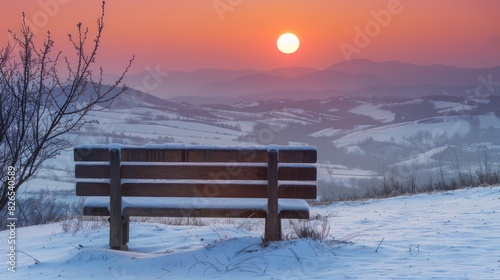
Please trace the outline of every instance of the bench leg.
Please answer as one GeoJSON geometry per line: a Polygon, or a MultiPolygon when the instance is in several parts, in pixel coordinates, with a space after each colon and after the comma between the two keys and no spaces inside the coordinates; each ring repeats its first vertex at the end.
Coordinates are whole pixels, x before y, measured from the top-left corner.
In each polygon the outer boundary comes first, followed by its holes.
{"type": "Polygon", "coordinates": [[[127,219],[122,216],[123,211],[122,207],[121,184],[121,173],[120,153],[119,149],[111,148],[109,151],[110,163],[109,167],[110,183],[110,206],[109,210],[110,214],[110,246],[112,249],[123,250],[128,250],[126,243],[125,233],[126,231],[128,236],[128,229],[125,229],[125,224],[127,219]]]}
{"type": "Polygon", "coordinates": [[[122,245],[126,245],[129,241],[130,223],[130,219],[127,215],[126,217],[123,217],[123,241],[122,245]]]}
{"type": "Polygon", "coordinates": [[[129,247],[125,244],[128,243],[129,235],[129,218],[121,216],[118,224],[113,222],[113,220],[110,216],[110,237],[109,244],[112,249],[119,250],[127,251],[129,247]]]}
{"type": "Polygon", "coordinates": [[[278,201],[279,195],[278,174],[279,176],[278,163],[278,150],[268,150],[268,199],[265,232],[264,241],[278,241],[282,239],[281,232],[281,220],[279,210],[279,206],[278,201]]]}
{"type": "Polygon", "coordinates": [[[282,240],[282,238],[281,218],[277,219],[276,223],[273,223],[270,221],[271,219],[266,218],[265,223],[265,228],[264,241],[268,242],[269,241],[278,241],[282,240]]]}

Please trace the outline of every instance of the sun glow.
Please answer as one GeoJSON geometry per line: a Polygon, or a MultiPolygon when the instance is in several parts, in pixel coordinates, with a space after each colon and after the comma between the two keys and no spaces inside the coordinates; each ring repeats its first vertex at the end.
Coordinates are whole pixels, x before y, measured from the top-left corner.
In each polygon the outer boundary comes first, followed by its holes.
{"type": "Polygon", "coordinates": [[[300,42],[297,36],[291,33],[285,33],[280,36],[277,41],[277,48],[283,53],[287,54],[291,54],[297,51],[300,45],[300,42]]]}

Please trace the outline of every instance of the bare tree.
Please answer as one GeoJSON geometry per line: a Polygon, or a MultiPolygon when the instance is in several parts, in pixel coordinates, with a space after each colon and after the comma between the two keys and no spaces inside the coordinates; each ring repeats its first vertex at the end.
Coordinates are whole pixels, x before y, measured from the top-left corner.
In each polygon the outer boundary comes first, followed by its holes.
{"type": "Polygon", "coordinates": [[[97,21],[97,30],[91,42],[88,28],[83,28],[81,23],[77,24],[77,36],[68,35],[69,40],[77,56],[69,58],[62,56],[61,52],[53,53],[54,42],[49,31],[41,47],[35,45],[33,32],[27,24],[23,13],[22,27],[19,34],[8,30],[14,39],[14,43],[0,49],[0,211],[7,205],[13,191],[17,191],[21,185],[37,173],[44,161],[57,155],[60,151],[72,147],[74,141],[67,137],[69,132],[78,131],[83,125],[93,122],[85,117],[90,110],[104,108],[110,105],[114,99],[128,89],[122,85],[123,76],[128,72],[134,58],[132,57],[118,79],[111,85],[103,85],[103,70],[94,66],[104,27],[105,5],[103,0],[101,15],[97,21]],[[16,171],[15,184],[8,184],[7,175],[11,165],[16,171]]]}

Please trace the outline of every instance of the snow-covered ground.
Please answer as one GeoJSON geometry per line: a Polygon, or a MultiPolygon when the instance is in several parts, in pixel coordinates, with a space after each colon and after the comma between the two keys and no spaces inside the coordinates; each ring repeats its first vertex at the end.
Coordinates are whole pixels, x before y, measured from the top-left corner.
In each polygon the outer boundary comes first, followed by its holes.
{"type": "MultiPolygon", "coordinates": [[[[392,124],[356,131],[347,135],[332,141],[337,147],[345,147],[358,144],[371,138],[376,141],[389,143],[393,142],[401,144],[409,144],[407,138],[411,137],[421,131],[426,131],[430,133],[434,139],[444,135],[448,135],[452,136],[456,134],[462,136],[469,132],[471,128],[468,122],[462,118],[454,116],[450,116],[446,117],[436,117],[425,119],[415,122],[407,122],[392,124]]],[[[489,116],[479,116],[478,118],[480,123],[483,118],[489,117],[484,121],[486,123],[490,117],[489,116]]]]}
{"type": "Polygon", "coordinates": [[[362,104],[350,110],[349,112],[370,117],[383,123],[388,123],[393,122],[396,114],[387,110],[380,109],[381,105],[374,105],[369,103],[363,102],[360,103],[362,104]]]}
{"type": "MultiPolygon", "coordinates": [[[[74,237],[71,232],[63,233],[61,223],[20,228],[16,232],[17,260],[15,273],[7,271],[8,231],[0,231],[0,247],[3,257],[0,273],[1,279],[247,279],[478,279],[498,279],[500,274],[500,186],[374,200],[336,203],[331,205],[312,207],[312,217],[327,216],[332,230],[325,241],[316,241],[305,239],[274,242],[262,247],[263,221],[258,219],[242,220],[206,219],[203,226],[179,226],[149,223],[132,223],[129,252],[108,250],[108,228],[104,226],[93,229],[88,225],[87,229],[78,231],[74,237]]],[[[311,222],[319,228],[320,220],[311,222]]],[[[290,233],[290,228],[285,226],[285,233],[290,233]]]]}

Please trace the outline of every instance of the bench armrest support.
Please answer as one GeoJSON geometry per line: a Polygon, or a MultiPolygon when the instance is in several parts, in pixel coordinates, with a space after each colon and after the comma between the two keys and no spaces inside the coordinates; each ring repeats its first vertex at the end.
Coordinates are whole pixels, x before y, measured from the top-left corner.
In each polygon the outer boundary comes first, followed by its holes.
{"type": "Polygon", "coordinates": [[[120,170],[121,166],[120,159],[120,151],[117,149],[110,149],[109,154],[110,152],[110,244],[111,248],[116,249],[120,249],[124,243],[123,231],[122,210],[121,182],[121,177],[120,170]]]}
{"type": "Polygon", "coordinates": [[[268,206],[266,222],[265,235],[265,241],[277,241],[281,240],[281,221],[279,217],[278,206],[278,157],[279,155],[277,150],[272,149],[268,151],[268,206]]]}

